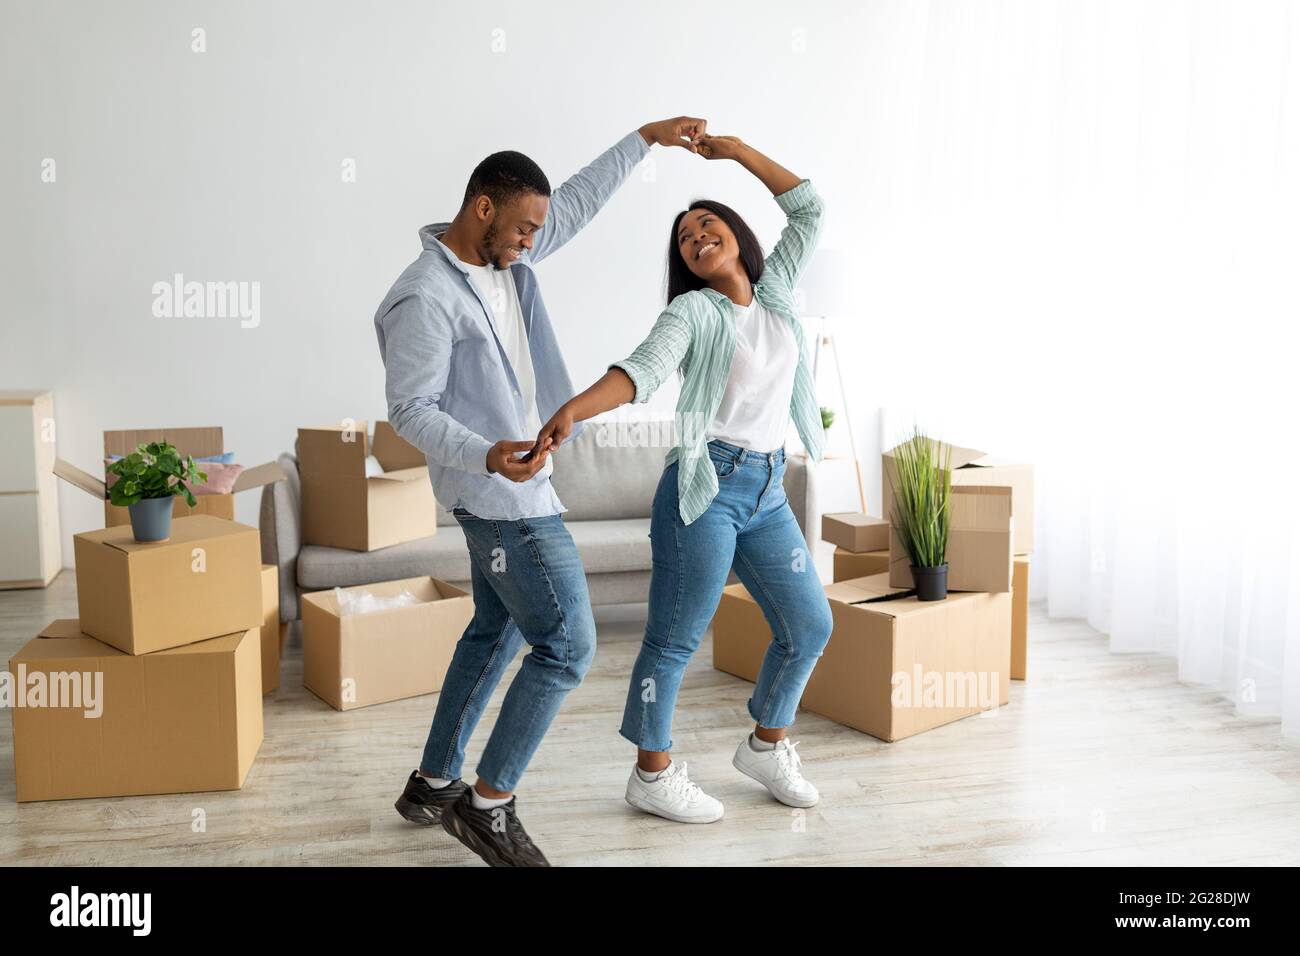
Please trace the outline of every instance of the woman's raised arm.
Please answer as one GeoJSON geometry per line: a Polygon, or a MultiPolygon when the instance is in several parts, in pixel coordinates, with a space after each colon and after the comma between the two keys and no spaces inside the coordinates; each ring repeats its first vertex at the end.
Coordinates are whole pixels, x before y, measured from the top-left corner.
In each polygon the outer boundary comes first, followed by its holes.
{"type": "Polygon", "coordinates": [[[699,154],[707,159],[730,159],[736,161],[757,178],[776,196],[788,191],[803,181],[796,175],[753,147],[733,136],[704,136],[697,147],[699,154]]]}

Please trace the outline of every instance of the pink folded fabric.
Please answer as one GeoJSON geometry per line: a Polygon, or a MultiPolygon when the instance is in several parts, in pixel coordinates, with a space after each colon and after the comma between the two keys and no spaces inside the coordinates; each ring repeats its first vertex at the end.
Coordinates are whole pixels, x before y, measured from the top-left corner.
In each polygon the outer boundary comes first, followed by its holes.
{"type": "Polygon", "coordinates": [[[216,494],[227,494],[231,493],[236,480],[245,467],[238,464],[227,464],[216,462],[196,462],[196,469],[207,474],[208,480],[205,484],[191,485],[191,490],[195,495],[216,494]]]}

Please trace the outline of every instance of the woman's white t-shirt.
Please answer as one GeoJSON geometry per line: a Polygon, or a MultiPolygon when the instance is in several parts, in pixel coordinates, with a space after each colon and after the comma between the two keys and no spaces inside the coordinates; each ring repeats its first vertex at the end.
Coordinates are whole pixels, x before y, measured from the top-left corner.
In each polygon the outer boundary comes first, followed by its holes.
{"type": "Polygon", "coordinates": [[[765,307],[755,297],[746,308],[732,303],[737,341],[725,390],[708,432],[708,440],[721,440],[750,450],[767,453],[783,448],[790,422],[790,407],[798,355],[797,345],[787,320],[765,307]]]}

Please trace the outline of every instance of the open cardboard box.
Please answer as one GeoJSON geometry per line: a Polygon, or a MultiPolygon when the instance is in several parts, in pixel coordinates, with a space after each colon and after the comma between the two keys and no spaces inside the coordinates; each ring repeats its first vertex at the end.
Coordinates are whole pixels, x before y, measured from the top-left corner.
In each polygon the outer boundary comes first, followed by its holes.
{"type": "MultiPolygon", "coordinates": [[[[125,456],[135,451],[137,445],[165,440],[175,446],[180,454],[198,457],[224,454],[223,432],[220,427],[193,428],[121,430],[104,432],[104,460],[113,455],[125,456]]],[[[279,464],[273,461],[244,469],[235,480],[231,494],[196,494],[196,504],[192,509],[182,495],[173,498],[173,518],[204,514],[228,520],[234,520],[234,495],[247,490],[264,486],[283,479],[285,475],[279,464]]],[[[127,508],[115,506],[109,501],[106,480],[95,476],[60,458],[55,460],[53,470],[55,475],[103,502],[106,528],[129,524],[130,519],[127,508]]],[[[199,470],[203,470],[202,463],[197,463],[199,470]]]]}
{"type": "Polygon", "coordinates": [[[14,760],[18,802],[46,800],[240,789],[264,737],[257,628],[151,654],[133,657],[83,634],[77,620],[57,620],[19,650],[8,663],[15,692],[24,694],[23,704],[12,706],[14,760]],[[40,706],[31,705],[29,684],[38,674],[48,693],[40,706]]]}
{"type": "MultiPolygon", "coordinates": [[[[1005,486],[954,486],[950,499],[950,529],[946,556],[948,567],[947,586],[950,591],[983,591],[997,593],[1012,590],[1014,529],[1013,512],[1013,489],[1005,486]]],[[[898,529],[893,528],[890,535],[889,579],[891,587],[907,589],[914,586],[910,560],[898,529]]]]}
{"type": "Polygon", "coordinates": [[[350,592],[368,591],[379,597],[391,597],[408,590],[420,603],[414,605],[368,613],[343,615],[333,590],[304,594],[302,600],[303,681],[306,688],[336,709],[342,711],[440,691],[456,645],[474,614],[473,600],[465,591],[430,576],[362,585],[342,590],[350,592]]]}
{"type": "MultiPolygon", "coordinates": [[[[1015,518],[1014,554],[1028,554],[1034,550],[1034,510],[1033,469],[1031,465],[994,458],[981,451],[952,446],[952,485],[957,486],[1005,486],[1012,489],[1012,507],[1015,518]]],[[[882,491],[883,513],[886,519],[892,519],[893,511],[891,480],[894,476],[894,448],[882,454],[882,491]]]]}
{"type": "MultiPolygon", "coordinates": [[[[919,602],[911,591],[892,588],[885,573],[826,586],[834,622],[833,633],[804,691],[801,708],[888,741],[898,740],[1009,702],[1011,634],[1011,594],[955,593],[940,602],[919,602]]],[[[750,681],[755,681],[772,634],[759,606],[740,584],[726,587],[713,622],[714,667],[750,681]]]]}
{"type": "Polygon", "coordinates": [[[389,422],[376,422],[373,442],[368,435],[366,422],[358,421],[350,428],[339,426],[299,428],[297,446],[301,483],[303,543],[361,551],[370,551],[434,535],[437,529],[437,506],[423,453],[399,437],[389,422]],[[366,477],[366,458],[373,454],[384,469],[384,474],[366,477]]]}

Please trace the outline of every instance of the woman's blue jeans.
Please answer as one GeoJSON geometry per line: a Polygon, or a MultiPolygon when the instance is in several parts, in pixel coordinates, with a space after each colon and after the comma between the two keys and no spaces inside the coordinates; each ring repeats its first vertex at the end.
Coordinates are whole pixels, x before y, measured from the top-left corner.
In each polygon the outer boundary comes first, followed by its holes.
{"type": "Polygon", "coordinates": [[[645,751],[672,750],[672,722],[682,675],[715,613],[729,573],[732,568],[762,609],[773,635],[747,708],[760,727],[783,728],[792,725],[804,687],[829,638],[832,626],[831,612],[812,557],[788,503],[783,486],[785,452],[759,453],[715,440],[707,446],[718,480],[718,493],[705,513],[688,525],[681,520],[678,504],[678,469],[675,462],[664,471],[653,502],[651,532],[653,563],[647,630],[632,673],[620,734],[645,751]]]}

